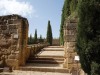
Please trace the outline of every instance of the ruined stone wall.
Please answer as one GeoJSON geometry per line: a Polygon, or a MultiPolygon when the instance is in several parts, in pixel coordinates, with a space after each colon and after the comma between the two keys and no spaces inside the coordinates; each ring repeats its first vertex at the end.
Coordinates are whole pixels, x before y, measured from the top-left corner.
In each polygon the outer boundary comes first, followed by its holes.
{"type": "Polygon", "coordinates": [[[78,63],[76,63],[78,62],[74,60],[76,55],[78,54],[75,52],[76,35],[77,31],[76,33],[77,22],[77,19],[67,19],[64,26],[64,49],[65,53],[64,57],[65,55],[64,67],[68,68],[71,72],[72,69],[77,70],[77,67],[81,64],[78,63]]]}
{"type": "Polygon", "coordinates": [[[16,68],[20,65],[24,65],[25,63],[25,55],[27,47],[27,43],[28,31],[28,23],[27,19],[22,17],[18,15],[8,15],[6,16],[0,16],[0,67],[11,66],[15,68],[16,68]]]}

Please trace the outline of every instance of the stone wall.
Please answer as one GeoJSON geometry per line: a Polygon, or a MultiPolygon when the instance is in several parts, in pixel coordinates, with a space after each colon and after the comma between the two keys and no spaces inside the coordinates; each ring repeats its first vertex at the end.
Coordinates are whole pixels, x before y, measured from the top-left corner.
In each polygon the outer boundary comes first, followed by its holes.
{"type": "Polygon", "coordinates": [[[55,46],[59,46],[60,44],[60,40],[59,39],[55,39],[55,37],[52,41],[52,45],[55,46]]]}
{"type": "Polygon", "coordinates": [[[78,54],[75,52],[76,35],[77,31],[76,33],[77,21],[77,19],[67,19],[64,26],[64,46],[65,56],[64,54],[65,58],[63,67],[67,68],[70,70],[68,71],[77,70],[78,67],[80,67],[80,64],[76,61],[74,60],[76,55],[78,54]]]}
{"type": "Polygon", "coordinates": [[[25,54],[27,50],[27,41],[28,37],[27,39],[28,35],[28,25],[29,27],[27,19],[22,17],[18,15],[8,15],[6,16],[0,16],[0,67],[4,67],[9,66],[14,68],[18,68],[19,65],[24,65],[26,60],[25,58],[25,54]]]}
{"type": "MultiPolygon", "coordinates": [[[[55,46],[59,46],[60,45],[60,41],[59,38],[53,38],[52,41],[52,45],[55,46]]],[[[47,40],[45,39],[43,39],[44,43],[48,44],[47,43],[47,40]]]]}
{"type": "Polygon", "coordinates": [[[33,56],[37,53],[41,51],[41,49],[48,46],[47,44],[35,44],[31,45],[28,45],[27,49],[26,58],[27,59],[31,56],[33,56]]]}

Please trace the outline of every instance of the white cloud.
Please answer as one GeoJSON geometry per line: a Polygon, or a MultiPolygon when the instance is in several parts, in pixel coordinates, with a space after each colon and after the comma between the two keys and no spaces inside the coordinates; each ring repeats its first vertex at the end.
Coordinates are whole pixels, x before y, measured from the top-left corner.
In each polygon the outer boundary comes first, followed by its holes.
{"type": "Polygon", "coordinates": [[[35,13],[35,10],[30,3],[26,2],[21,2],[17,0],[0,0],[0,15],[4,15],[13,14],[18,14],[24,16],[30,16],[35,13]]]}

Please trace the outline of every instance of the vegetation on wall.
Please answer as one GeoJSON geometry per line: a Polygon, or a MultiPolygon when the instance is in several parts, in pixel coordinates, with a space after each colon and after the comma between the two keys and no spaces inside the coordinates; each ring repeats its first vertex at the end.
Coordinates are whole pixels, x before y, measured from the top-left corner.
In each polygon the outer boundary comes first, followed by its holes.
{"type": "Polygon", "coordinates": [[[64,34],[63,29],[64,23],[66,19],[67,18],[76,10],[78,2],[78,0],[65,0],[64,3],[62,11],[61,19],[60,32],[60,45],[64,45],[64,34]]]}

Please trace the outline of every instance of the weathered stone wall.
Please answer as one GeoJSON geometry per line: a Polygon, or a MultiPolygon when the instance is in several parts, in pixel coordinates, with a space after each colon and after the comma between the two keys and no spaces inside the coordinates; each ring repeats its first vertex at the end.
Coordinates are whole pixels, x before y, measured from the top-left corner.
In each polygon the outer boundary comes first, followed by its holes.
{"type": "Polygon", "coordinates": [[[80,66],[79,62],[78,64],[77,61],[74,60],[76,55],[78,54],[75,52],[76,35],[77,31],[76,33],[77,22],[77,19],[67,19],[64,26],[64,47],[65,53],[64,57],[65,55],[64,67],[69,69],[70,71],[73,70],[78,70],[76,69],[80,66]]]}
{"type": "Polygon", "coordinates": [[[28,29],[28,25],[29,27],[27,19],[22,17],[18,15],[8,15],[6,16],[0,16],[0,67],[10,66],[16,68],[18,68],[19,65],[24,65],[25,63],[26,58],[25,60],[25,54],[27,50],[27,45],[28,29]]]}
{"type": "Polygon", "coordinates": [[[52,45],[55,46],[59,46],[60,44],[60,40],[58,39],[53,39],[52,41],[52,45]]]}

